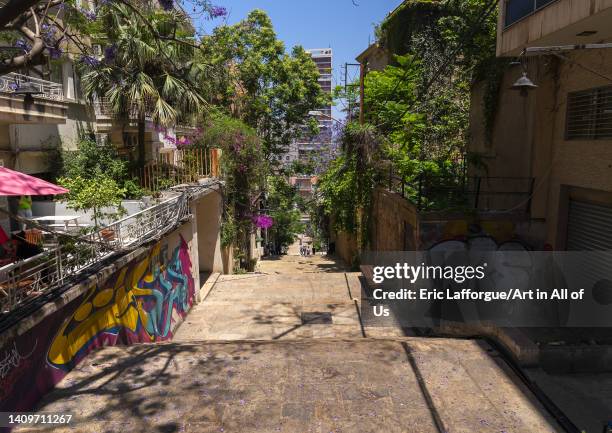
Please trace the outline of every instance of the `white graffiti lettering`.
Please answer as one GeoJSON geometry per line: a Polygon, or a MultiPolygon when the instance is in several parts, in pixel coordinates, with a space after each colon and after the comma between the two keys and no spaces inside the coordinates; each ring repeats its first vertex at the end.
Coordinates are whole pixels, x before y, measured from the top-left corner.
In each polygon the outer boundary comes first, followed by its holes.
{"type": "Polygon", "coordinates": [[[0,379],[4,379],[11,371],[14,368],[18,367],[23,360],[30,358],[36,349],[38,341],[36,340],[32,349],[28,354],[21,354],[18,349],[16,342],[13,342],[13,347],[5,352],[5,355],[1,358],[0,363],[0,379]]]}

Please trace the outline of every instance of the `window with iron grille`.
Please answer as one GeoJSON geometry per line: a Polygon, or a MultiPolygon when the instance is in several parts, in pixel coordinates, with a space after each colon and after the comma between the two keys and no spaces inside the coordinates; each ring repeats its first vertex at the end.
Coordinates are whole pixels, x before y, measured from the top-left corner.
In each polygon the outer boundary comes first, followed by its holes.
{"type": "Polygon", "coordinates": [[[605,139],[612,139],[612,86],[606,86],[582,91],[569,93],[568,98],[566,125],[566,140],[572,140],[605,139]]]}

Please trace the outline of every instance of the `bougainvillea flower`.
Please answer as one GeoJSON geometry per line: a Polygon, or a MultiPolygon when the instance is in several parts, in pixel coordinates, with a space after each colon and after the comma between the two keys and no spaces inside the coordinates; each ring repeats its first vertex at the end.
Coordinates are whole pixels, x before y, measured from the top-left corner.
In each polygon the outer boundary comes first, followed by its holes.
{"type": "Polygon", "coordinates": [[[268,215],[258,215],[253,218],[255,226],[262,229],[268,229],[272,227],[274,223],[274,222],[273,218],[268,215]]]}

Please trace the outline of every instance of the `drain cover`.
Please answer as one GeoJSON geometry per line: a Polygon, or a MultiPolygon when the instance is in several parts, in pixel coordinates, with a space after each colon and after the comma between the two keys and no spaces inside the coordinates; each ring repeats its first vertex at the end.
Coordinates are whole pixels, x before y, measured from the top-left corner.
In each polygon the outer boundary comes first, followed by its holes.
{"type": "Polygon", "coordinates": [[[332,324],[332,316],[331,312],[303,312],[301,315],[301,320],[303,325],[312,324],[332,324]]]}

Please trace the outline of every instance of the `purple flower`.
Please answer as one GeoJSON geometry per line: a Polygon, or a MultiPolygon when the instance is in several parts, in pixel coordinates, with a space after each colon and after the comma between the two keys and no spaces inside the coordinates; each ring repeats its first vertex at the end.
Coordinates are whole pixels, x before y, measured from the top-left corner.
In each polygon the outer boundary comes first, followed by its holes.
{"type": "Polygon", "coordinates": [[[60,48],[54,47],[48,47],[47,50],[50,58],[53,59],[57,59],[61,57],[63,53],[63,52],[60,48]]]}
{"type": "Polygon", "coordinates": [[[30,44],[23,39],[18,39],[14,44],[15,47],[20,49],[24,51],[29,51],[31,47],[30,44]]]}
{"type": "Polygon", "coordinates": [[[55,40],[56,28],[54,25],[50,25],[45,23],[43,23],[41,27],[42,29],[42,35],[44,42],[48,45],[55,45],[55,40]]]}
{"type": "Polygon", "coordinates": [[[212,6],[209,10],[209,14],[211,18],[218,18],[227,16],[227,10],[225,7],[219,6],[212,6]]]}
{"type": "Polygon", "coordinates": [[[165,132],[163,138],[171,144],[175,145],[176,147],[177,141],[174,137],[173,137],[169,135],[166,133],[165,132]]]}
{"type": "Polygon", "coordinates": [[[178,148],[183,148],[188,146],[192,144],[192,140],[189,138],[184,136],[182,137],[176,141],[176,144],[178,148]]]}
{"type": "Polygon", "coordinates": [[[273,218],[268,215],[258,215],[253,218],[253,221],[257,228],[268,229],[272,227],[274,223],[274,222],[273,218]]]}
{"type": "Polygon", "coordinates": [[[109,63],[114,61],[116,59],[117,53],[117,46],[115,44],[105,47],[104,52],[104,56],[105,62],[109,63]]]}
{"type": "Polygon", "coordinates": [[[88,20],[90,21],[94,21],[97,20],[97,14],[93,11],[88,10],[83,8],[80,8],[79,10],[84,17],[88,20]]]}
{"type": "Polygon", "coordinates": [[[99,66],[100,62],[97,58],[92,56],[83,54],[80,58],[80,62],[87,66],[88,66],[93,68],[99,66]]]}

